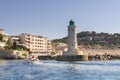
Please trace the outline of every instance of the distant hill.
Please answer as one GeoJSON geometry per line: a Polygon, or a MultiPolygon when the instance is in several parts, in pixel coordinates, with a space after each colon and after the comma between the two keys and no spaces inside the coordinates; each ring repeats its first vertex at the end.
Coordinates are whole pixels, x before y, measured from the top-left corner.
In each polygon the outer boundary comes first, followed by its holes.
{"type": "MultiPolygon", "coordinates": [[[[103,47],[114,48],[120,48],[120,34],[118,33],[111,34],[102,32],[100,33],[98,33],[94,31],[82,31],[84,32],[77,33],[77,35],[78,45],[89,46],[93,46],[91,47],[98,45],[103,47]]],[[[67,37],[63,37],[65,38],[52,40],[52,42],[60,42],[67,43],[67,37]]]]}

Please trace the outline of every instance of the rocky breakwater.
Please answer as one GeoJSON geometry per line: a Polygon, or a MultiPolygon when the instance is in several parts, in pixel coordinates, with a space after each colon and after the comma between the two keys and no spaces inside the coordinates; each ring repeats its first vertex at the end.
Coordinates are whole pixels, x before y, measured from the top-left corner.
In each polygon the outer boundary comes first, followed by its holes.
{"type": "Polygon", "coordinates": [[[93,55],[89,55],[89,58],[87,58],[91,61],[102,60],[120,60],[120,55],[115,54],[113,55],[104,53],[106,54],[102,55],[97,55],[99,54],[93,55]]]}
{"type": "Polygon", "coordinates": [[[94,61],[99,60],[120,60],[120,49],[85,49],[83,50],[84,54],[88,54],[88,60],[92,61],[96,60],[94,61]]]}
{"type": "Polygon", "coordinates": [[[13,50],[8,50],[0,49],[0,58],[3,59],[20,59],[27,58],[25,57],[29,54],[28,53],[27,51],[23,51],[13,50]]]}

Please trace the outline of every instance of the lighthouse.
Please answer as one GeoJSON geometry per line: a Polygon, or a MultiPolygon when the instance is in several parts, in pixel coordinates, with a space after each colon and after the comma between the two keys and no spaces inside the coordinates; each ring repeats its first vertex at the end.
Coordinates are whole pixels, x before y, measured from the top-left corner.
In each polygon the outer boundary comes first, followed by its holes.
{"type": "Polygon", "coordinates": [[[63,55],[58,55],[56,58],[56,60],[61,61],[87,61],[88,59],[88,55],[84,55],[83,52],[84,51],[79,50],[77,47],[77,38],[76,29],[75,22],[72,20],[69,21],[68,30],[68,49],[65,53],[65,51],[61,54],[63,55]]]}
{"type": "Polygon", "coordinates": [[[68,50],[73,51],[77,50],[77,40],[76,27],[73,20],[70,20],[68,28],[68,50]]]}
{"type": "Polygon", "coordinates": [[[68,51],[63,53],[63,55],[78,55],[77,44],[77,38],[76,29],[75,22],[72,20],[69,21],[68,30],[68,51]]]}

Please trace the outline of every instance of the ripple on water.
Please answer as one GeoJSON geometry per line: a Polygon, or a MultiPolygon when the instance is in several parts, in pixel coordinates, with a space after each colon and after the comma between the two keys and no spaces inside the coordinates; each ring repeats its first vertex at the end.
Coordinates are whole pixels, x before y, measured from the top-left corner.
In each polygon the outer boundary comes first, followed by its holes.
{"type": "Polygon", "coordinates": [[[26,63],[24,63],[24,60],[7,60],[5,61],[0,61],[0,80],[118,80],[120,79],[119,74],[120,76],[120,61],[91,61],[83,62],[77,61],[69,62],[65,61],[46,60],[42,60],[40,61],[44,63],[43,64],[35,65],[30,64],[26,63]]]}

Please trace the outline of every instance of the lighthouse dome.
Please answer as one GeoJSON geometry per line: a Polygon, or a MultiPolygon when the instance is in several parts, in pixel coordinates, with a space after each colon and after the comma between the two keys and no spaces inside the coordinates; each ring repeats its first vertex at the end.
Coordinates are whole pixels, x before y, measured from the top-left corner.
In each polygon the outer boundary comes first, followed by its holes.
{"type": "Polygon", "coordinates": [[[70,26],[74,26],[74,21],[72,20],[70,20],[69,23],[70,26]]]}

